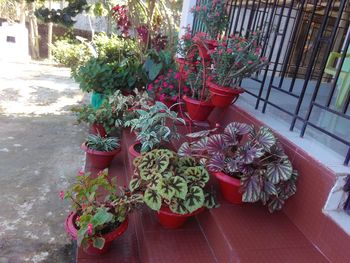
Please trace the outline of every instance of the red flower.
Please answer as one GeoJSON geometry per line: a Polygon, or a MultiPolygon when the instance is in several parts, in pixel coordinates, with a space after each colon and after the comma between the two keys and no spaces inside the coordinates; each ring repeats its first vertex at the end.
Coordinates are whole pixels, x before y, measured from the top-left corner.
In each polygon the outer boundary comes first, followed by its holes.
{"type": "Polygon", "coordinates": [[[93,225],[94,224],[90,223],[87,225],[87,229],[88,235],[92,235],[93,231],[93,225]]]}

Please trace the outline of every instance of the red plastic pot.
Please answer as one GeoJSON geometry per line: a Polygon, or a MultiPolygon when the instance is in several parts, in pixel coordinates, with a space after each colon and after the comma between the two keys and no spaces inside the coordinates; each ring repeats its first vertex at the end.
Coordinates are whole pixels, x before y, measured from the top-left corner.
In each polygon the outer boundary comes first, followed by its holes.
{"type": "Polygon", "coordinates": [[[168,228],[172,229],[181,227],[186,221],[189,217],[193,216],[203,211],[204,211],[205,207],[202,207],[191,213],[182,215],[174,213],[167,206],[165,207],[161,207],[157,214],[160,223],[164,228],[168,228]]]}
{"type": "Polygon", "coordinates": [[[207,81],[207,84],[209,88],[209,91],[211,95],[211,101],[214,106],[219,107],[227,107],[233,103],[238,99],[239,95],[240,94],[244,92],[244,89],[234,89],[217,85],[217,84],[207,81]]]}
{"type": "Polygon", "coordinates": [[[190,98],[186,97],[188,96],[183,96],[183,100],[184,100],[186,105],[187,111],[191,119],[197,121],[202,121],[207,120],[208,117],[214,108],[214,106],[211,101],[200,101],[190,98]]]}
{"type": "Polygon", "coordinates": [[[140,145],[140,141],[139,143],[138,141],[136,142],[130,146],[128,150],[129,150],[130,155],[134,158],[141,156],[141,153],[135,150],[135,147],[138,145],[140,145]]]}
{"type": "Polygon", "coordinates": [[[93,168],[104,169],[108,167],[115,156],[115,155],[121,151],[121,147],[109,152],[99,151],[98,151],[90,149],[86,146],[86,143],[83,143],[81,147],[86,153],[88,161],[88,162],[93,168]]]}
{"type": "Polygon", "coordinates": [[[236,204],[242,204],[242,193],[240,193],[240,180],[227,175],[224,173],[220,172],[216,172],[212,174],[217,178],[219,182],[219,186],[224,199],[231,203],[236,204]]]}
{"type": "Polygon", "coordinates": [[[103,125],[101,124],[94,123],[91,127],[90,129],[90,133],[95,135],[99,135],[98,134],[102,137],[106,137],[107,135],[106,131],[103,125]]]}
{"type": "MultiPolygon", "coordinates": [[[[126,218],[122,224],[114,230],[111,232],[103,235],[101,236],[105,239],[105,243],[102,249],[100,249],[93,247],[92,242],[92,241],[88,242],[88,246],[83,248],[84,252],[91,255],[100,255],[105,253],[110,249],[112,242],[120,236],[127,230],[128,224],[128,218],[126,218]]],[[[77,238],[78,230],[75,225],[74,223],[77,216],[77,215],[74,211],[67,216],[65,223],[65,226],[66,232],[70,235],[72,239],[76,240],[77,238]]]]}

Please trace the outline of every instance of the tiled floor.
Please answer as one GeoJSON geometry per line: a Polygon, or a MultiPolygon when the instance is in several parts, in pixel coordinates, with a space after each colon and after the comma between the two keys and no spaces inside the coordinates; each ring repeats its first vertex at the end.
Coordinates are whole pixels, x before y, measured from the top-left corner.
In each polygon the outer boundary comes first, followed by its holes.
{"type": "MultiPolygon", "coordinates": [[[[77,262],[81,263],[94,262],[137,263],[210,263],[218,262],[222,263],[245,262],[249,263],[260,262],[277,263],[294,262],[328,262],[321,254],[292,223],[284,213],[269,214],[266,208],[259,205],[247,205],[237,206],[228,204],[219,196],[221,207],[210,211],[206,211],[195,218],[190,219],[181,229],[173,230],[164,229],[158,224],[155,213],[146,208],[141,212],[130,216],[130,223],[127,232],[119,239],[115,241],[110,252],[102,256],[94,257],[86,255],[80,248],[77,255],[77,262]]],[[[125,185],[131,170],[131,165],[128,159],[127,146],[134,140],[132,136],[126,134],[122,151],[114,160],[110,169],[110,176],[117,176],[118,185],[125,185]]]]}

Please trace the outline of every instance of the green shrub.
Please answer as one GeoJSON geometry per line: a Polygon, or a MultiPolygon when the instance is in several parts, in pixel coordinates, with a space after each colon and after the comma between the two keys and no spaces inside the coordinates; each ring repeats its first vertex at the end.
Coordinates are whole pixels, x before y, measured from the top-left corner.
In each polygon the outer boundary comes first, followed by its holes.
{"type": "Polygon", "coordinates": [[[52,52],[54,61],[66,67],[70,67],[73,76],[75,75],[78,68],[84,64],[91,58],[91,54],[87,46],[83,43],[78,42],[70,39],[63,39],[61,40],[57,40],[52,46],[52,52]]]}

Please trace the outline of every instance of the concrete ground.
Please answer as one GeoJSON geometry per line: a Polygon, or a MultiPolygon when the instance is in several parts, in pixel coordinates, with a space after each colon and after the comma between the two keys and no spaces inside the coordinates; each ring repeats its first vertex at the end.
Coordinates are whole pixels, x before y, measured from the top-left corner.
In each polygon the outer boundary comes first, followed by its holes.
{"type": "Polygon", "coordinates": [[[86,132],[84,127],[75,125],[75,118],[69,111],[70,106],[75,104],[82,100],[83,96],[78,87],[70,78],[68,69],[57,67],[47,64],[35,62],[23,63],[6,62],[0,60],[0,216],[0,263],[41,262],[61,262],[65,263],[74,262],[75,254],[73,244],[66,234],[64,228],[64,220],[70,209],[70,203],[59,199],[58,194],[60,190],[65,190],[74,180],[78,170],[82,165],[84,154],[79,148],[86,132]]]}

